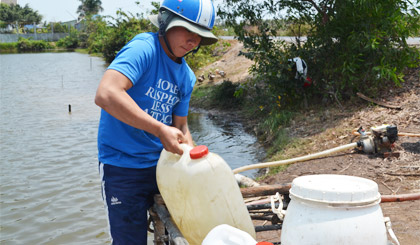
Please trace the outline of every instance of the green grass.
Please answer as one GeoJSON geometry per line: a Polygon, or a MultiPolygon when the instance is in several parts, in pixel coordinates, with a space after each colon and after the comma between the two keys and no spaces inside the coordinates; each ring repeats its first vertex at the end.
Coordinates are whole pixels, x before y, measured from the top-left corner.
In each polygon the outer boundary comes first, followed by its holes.
{"type": "Polygon", "coordinates": [[[18,51],[17,46],[17,42],[14,42],[10,43],[0,43],[0,53],[11,53],[16,52],[18,51]]]}
{"type": "Polygon", "coordinates": [[[213,88],[210,86],[198,86],[200,87],[195,87],[192,93],[191,98],[193,100],[198,100],[205,99],[211,92],[213,88]]]}

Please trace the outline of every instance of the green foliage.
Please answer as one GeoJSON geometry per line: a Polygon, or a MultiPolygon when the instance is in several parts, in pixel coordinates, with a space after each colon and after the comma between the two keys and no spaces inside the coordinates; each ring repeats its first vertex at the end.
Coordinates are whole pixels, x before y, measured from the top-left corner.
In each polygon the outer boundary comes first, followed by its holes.
{"type": "Polygon", "coordinates": [[[0,20],[0,28],[6,28],[8,24],[5,22],[0,20]]]}
{"type": "Polygon", "coordinates": [[[29,7],[28,3],[23,7],[22,8],[19,4],[13,5],[15,4],[9,5],[2,3],[0,3],[0,21],[10,24],[15,28],[17,27],[15,22],[19,22],[22,26],[26,24],[34,24],[32,23],[38,24],[40,23],[42,19],[42,15],[38,14],[38,11],[36,11],[29,7]]]}
{"type": "Polygon", "coordinates": [[[262,128],[269,131],[269,134],[274,134],[280,128],[288,125],[290,121],[293,116],[293,112],[285,110],[281,111],[283,112],[277,113],[273,113],[266,117],[264,121],[261,125],[262,128]]]}
{"type": "Polygon", "coordinates": [[[319,95],[326,96],[333,94],[338,98],[344,99],[359,91],[377,92],[378,88],[394,84],[398,85],[403,81],[402,76],[404,68],[408,67],[419,66],[419,50],[407,45],[406,40],[409,36],[414,35],[420,28],[419,8],[413,8],[402,0],[361,0],[309,1],[281,0],[252,2],[241,0],[227,0],[224,8],[220,8],[218,15],[225,20],[226,25],[234,28],[237,37],[244,45],[248,52],[242,54],[256,62],[251,70],[255,76],[255,83],[252,87],[257,89],[264,97],[266,102],[262,106],[271,110],[295,105],[307,97],[319,95]],[[308,63],[308,74],[317,85],[307,89],[303,89],[303,80],[294,80],[294,72],[288,58],[301,57],[308,63]],[[271,38],[291,26],[295,35],[307,34],[307,41],[303,43],[299,42],[290,44],[271,38]]]}
{"type": "MultiPolygon", "coordinates": [[[[285,148],[291,143],[291,139],[284,128],[279,128],[275,131],[274,131],[272,135],[264,135],[268,138],[264,140],[268,141],[273,140],[272,144],[270,145],[272,146],[267,149],[267,154],[268,156],[272,156],[280,150],[285,148]]],[[[282,167],[278,170],[282,170],[285,168],[283,167],[282,167]]]]}
{"type": "Polygon", "coordinates": [[[75,48],[79,47],[79,33],[75,28],[71,28],[70,33],[69,35],[64,38],[60,39],[57,43],[58,48],[59,47],[66,48],[75,48]]]}
{"type": "Polygon", "coordinates": [[[214,48],[219,44],[216,44],[218,43],[207,46],[201,46],[197,53],[192,53],[186,56],[185,59],[188,64],[193,71],[196,71],[201,67],[214,61],[218,58],[212,55],[214,48]]]}
{"type": "Polygon", "coordinates": [[[211,93],[212,89],[212,87],[210,86],[195,86],[191,96],[192,99],[190,100],[199,100],[201,101],[207,97],[211,93]]]}
{"type": "MultiPolygon", "coordinates": [[[[193,71],[197,71],[200,68],[215,61],[219,58],[220,53],[224,51],[227,46],[230,45],[228,42],[224,42],[220,40],[216,43],[211,45],[205,46],[201,46],[197,53],[192,53],[186,56],[185,59],[188,64],[193,71]]],[[[214,32],[217,36],[217,27],[216,26],[213,30],[213,34],[214,32]]]]}
{"type": "Polygon", "coordinates": [[[154,8],[153,11],[152,9],[150,14],[155,15],[157,15],[159,11],[160,5],[160,3],[158,2],[152,1],[151,4],[154,8]]]}
{"type": "Polygon", "coordinates": [[[47,26],[48,31],[52,32],[53,31],[55,33],[66,33],[70,30],[69,29],[67,26],[57,22],[53,23],[49,23],[47,26]]]}
{"type": "MultiPolygon", "coordinates": [[[[211,45],[205,46],[201,46],[197,53],[193,53],[186,56],[185,59],[188,64],[193,71],[197,71],[198,69],[215,61],[220,58],[221,53],[223,53],[226,49],[226,47],[230,46],[230,43],[224,41],[219,39],[220,40],[216,43],[211,45]]],[[[215,36],[220,36],[224,31],[218,27],[214,26],[212,32],[215,36]]]]}
{"type": "MultiPolygon", "coordinates": [[[[135,36],[143,32],[157,32],[157,28],[146,18],[141,15],[134,16],[133,14],[121,11],[117,11],[117,18],[107,17],[108,19],[97,16],[93,17],[90,15],[85,17],[84,24],[84,29],[80,32],[71,32],[71,35],[59,41],[57,45],[61,47],[71,48],[80,47],[87,47],[89,53],[101,53],[102,55],[108,63],[112,62],[119,50],[135,36]]],[[[200,67],[214,61],[218,58],[218,52],[223,50],[227,43],[220,42],[222,43],[209,46],[201,47],[199,51],[193,55],[189,55],[186,59],[192,69],[196,70],[200,67]]],[[[156,2],[151,2],[155,8],[151,13],[157,13],[160,4],[156,2]]],[[[218,29],[214,28],[214,33],[218,34],[218,29]]],[[[60,27],[54,26],[55,30],[60,27]]]]}
{"type": "Polygon", "coordinates": [[[102,52],[107,62],[112,62],[119,50],[135,36],[140,33],[145,32],[151,31],[156,29],[149,20],[143,18],[137,19],[134,15],[130,14],[131,15],[121,11],[117,11],[117,18],[113,19],[114,22],[104,37],[103,41],[103,45],[102,52]]]}
{"type": "Polygon", "coordinates": [[[320,88],[333,93],[337,93],[343,97],[347,91],[352,94],[358,91],[367,91],[373,94],[378,92],[377,88],[389,85],[389,81],[399,86],[403,79],[403,70],[407,67],[419,66],[419,51],[415,48],[407,46],[406,39],[420,28],[420,16],[418,11],[413,11],[410,16],[406,14],[408,10],[407,2],[398,0],[376,1],[372,0],[364,1],[351,1],[339,0],[334,7],[335,13],[327,13],[330,19],[325,23],[319,21],[314,24],[316,31],[309,37],[302,50],[306,55],[310,55],[309,66],[322,72],[314,75],[314,79],[320,82],[320,88]]]}
{"type": "Polygon", "coordinates": [[[233,83],[229,80],[225,80],[219,85],[214,86],[214,88],[211,92],[210,97],[212,105],[221,108],[232,108],[241,104],[244,98],[240,97],[236,97],[235,94],[239,86],[239,83],[233,83]]]}
{"type": "Polygon", "coordinates": [[[53,47],[50,43],[42,40],[31,40],[23,38],[19,38],[19,40],[17,44],[17,48],[19,52],[36,51],[43,51],[48,49],[52,49],[53,47]]]}
{"type": "Polygon", "coordinates": [[[191,105],[198,105],[203,108],[210,108],[229,109],[240,107],[245,101],[243,96],[239,97],[235,95],[237,91],[240,87],[240,83],[233,83],[228,80],[224,80],[221,84],[217,85],[211,85],[195,86],[191,98],[191,105]]]}
{"type": "MultiPolygon", "coordinates": [[[[270,144],[270,146],[267,150],[267,155],[272,155],[290,143],[290,139],[285,129],[284,128],[288,126],[290,122],[295,115],[292,111],[284,110],[279,111],[275,113],[273,112],[267,112],[265,108],[259,107],[259,111],[248,111],[250,118],[258,118],[259,123],[258,124],[256,133],[259,137],[259,140],[270,144]]],[[[247,105],[247,107],[253,107],[251,106],[247,105]]]]}
{"type": "Polygon", "coordinates": [[[83,33],[88,37],[86,41],[86,46],[88,49],[89,53],[102,53],[105,41],[107,36],[111,29],[107,24],[107,22],[102,18],[97,18],[95,19],[88,19],[86,22],[85,28],[83,33]]]}
{"type": "Polygon", "coordinates": [[[0,43],[0,53],[8,53],[17,51],[17,42],[14,42],[10,43],[0,43]]]}

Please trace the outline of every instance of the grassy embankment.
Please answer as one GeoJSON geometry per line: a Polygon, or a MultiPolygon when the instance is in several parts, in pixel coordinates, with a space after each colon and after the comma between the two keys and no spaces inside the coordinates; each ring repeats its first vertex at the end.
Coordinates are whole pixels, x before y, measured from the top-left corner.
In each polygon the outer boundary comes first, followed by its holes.
{"type": "MultiPolygon", "coordinates": [[[[244,84],[225,81],[217,85],[211,84],[196,86],[193,92],[190,105],[207,109],[215,109],[226,113],[226,115],[236,117],[240,119],[247,130],[258,137],[259,141],[264,145],[267,151],[267,161],[283,160],[315,153],[341,145],[348,144],[351,137],[350,133],[353,129],[343,120],[349,118],[362,108],[366,106],[366,102],[355,96],[348,100],[344,101],[338,102],[333,99],[329,100],[310,101],[306,107],[302,101],[291,107],[282,109],[275,112],[266,112],[259,105],[259,101],[264,100],[255,89],[249,87],[242,93],[244,84]]],[[[274,174],[288,167],[286,166],[278,166],[270,169],[270,174],[274,174]]]]}
{"type": "Polygon", "coordinates": [[[4,43],[0,43],[0,53],[13,53],[34,52],[45,52],[58,51],[67,50],[67,49],[56,46],[56,42],[50,42],[42,40],[33,40],[21,38],[18,42],[4,43]]]}

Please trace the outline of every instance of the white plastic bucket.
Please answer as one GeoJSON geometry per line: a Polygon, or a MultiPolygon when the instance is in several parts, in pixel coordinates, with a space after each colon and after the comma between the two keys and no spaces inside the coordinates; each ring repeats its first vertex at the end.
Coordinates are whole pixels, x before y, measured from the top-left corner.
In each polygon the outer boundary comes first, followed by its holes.
{"type": "Polygon", "coordinates": [[[378,187],[376,183],[368,179],[353,176],[337,175],[311,175],[299,177],[294,179],[290,191],[291,202],[289,204],[282,227],[281,240],[281,245],[304,245],[308,244],[349,245],[387,245],[387,240],[386,229],[383,216],[382,211],[379,205],[380,201],[380,195],[378,191],[378,187]]]}

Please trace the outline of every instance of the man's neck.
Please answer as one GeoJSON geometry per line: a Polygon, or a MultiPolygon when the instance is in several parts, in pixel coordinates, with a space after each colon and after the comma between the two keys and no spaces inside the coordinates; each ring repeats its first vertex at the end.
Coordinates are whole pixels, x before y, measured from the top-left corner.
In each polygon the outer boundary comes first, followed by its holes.
{"type": "Polygon", "coordinates": [[[163,37],[164,36],[159,36],[159,41],[161,45],[163,48],[163,49],[169,58],[178,63],[181,63],[181,59],[180,57],[176,57],[175,55],[170,52],[168,46],[167,46],[165,41],[163,37]]]}

